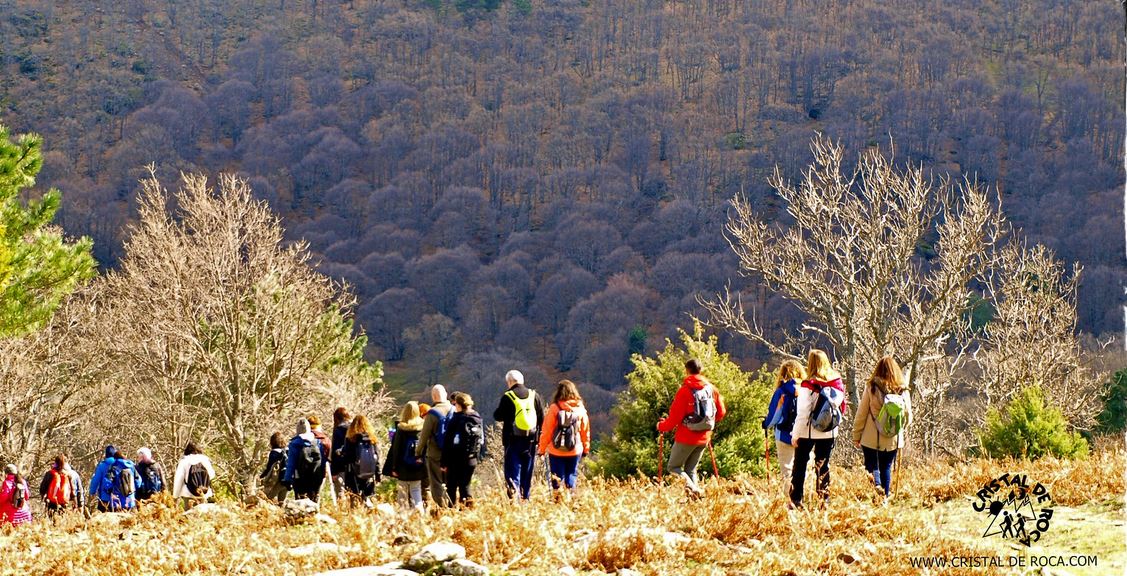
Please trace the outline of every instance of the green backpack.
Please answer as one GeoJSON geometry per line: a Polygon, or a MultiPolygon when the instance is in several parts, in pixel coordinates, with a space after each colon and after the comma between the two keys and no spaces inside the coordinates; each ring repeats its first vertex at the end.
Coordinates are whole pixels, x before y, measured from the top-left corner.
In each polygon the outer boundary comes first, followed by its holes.
{"type": "Polygon", "coordinates": [[[895,437],[903,430],[906,416],[906,402],[904,397],[899,394],[885,394],[883,401],[882,406],[876,418],[876,424],[879,433],[886,437],[895,437]]]}
{"type": "Polygon", "coordinates": [[[535,410],[535,392],[529,389],[529,394],[527,398],[521,399],[512,391],[507,392],[505,396],[511,399],[515,406],[515,412],[513,432],[515,436],[530,436],[535,433],[537,422],[535,410]]]}

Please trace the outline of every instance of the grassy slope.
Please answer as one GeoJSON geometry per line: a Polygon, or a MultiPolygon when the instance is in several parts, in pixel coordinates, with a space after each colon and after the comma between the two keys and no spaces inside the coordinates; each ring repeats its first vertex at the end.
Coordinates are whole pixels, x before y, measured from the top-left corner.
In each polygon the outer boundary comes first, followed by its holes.
{"type": "MultiPolygon", "coordinates": [[[[1098,554],[1100,564],[1092,570],[1065,573],[1122,574],[1127,551],[1123,535],[1125,454],[1119,451],[1094,455],[1088,462],[974,462],[958,465],[932,464],[906,468],[898,479],[901,497],[888,507],[873,506],[873,494],[861,470],[835,470],[833,506],[828,510],[788,512],[775,491],[775,480],[747,479],[710,484],[708,497],[691,507],[677,487],[658,488],[644,481],[587,481],[570,506],[549,506],[539,485],[532,506],[513,507],[491,487],[481,486],[479,506],[428,521],[369,513],[330,512],[340,524],[286,525],[274,507],[241,508],[230,503],[212,517],[188,517],[158,505],[120,520],[103,515],[86,524],[75,518],[53,526],[43,522],[15,533],[0,531],[0,549],[6,550],[3,569],[24,573],[69,574],[98,573],[244,573],[305,574],[326,569],[403,560],[428,541],[453,539],[466,547],[469,557],[502,572],[549,575],[565,564],[590,573],[610,572],[629,565],[646,574],[914,574],[907,556],[933,554],[1006,557],[1020,552],[1004,542],[981,538],[981,517],[972,512],[969,499],[979,485],[1007,470],[1022,471],[1050,486],[1059,513],[1036,554],[1098,554]],[[288,548],[316,542],[337,543],[346,548],[300,556],[287,553],[288,548]],[[399,535],[409,536],[412,543],[392,545],[399,535]]],[[[1012,574],[1012,569],[963,569],[967,574],[1012,574]]],[[[494,484],[493,470],[482,470],[483,485],[494,484]]]]}

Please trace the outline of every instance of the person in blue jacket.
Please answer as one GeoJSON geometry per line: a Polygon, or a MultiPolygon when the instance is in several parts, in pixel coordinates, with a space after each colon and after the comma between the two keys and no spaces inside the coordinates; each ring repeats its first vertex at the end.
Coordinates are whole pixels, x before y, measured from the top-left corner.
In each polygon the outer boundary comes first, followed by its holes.
{"type": "Polygon", "coordinates": [[[282,484],[293,489],[295,499],[307,499],[317,502],[324,477],[324,468],[321,460],[322,454],[321,443],[314,435],[307,419],[301,418],[297,423],[295,436],[291,440],[288,446],[285,472],[282,484]]]}
{"type": "Polygon", "coordinates": [[[796,414],[796,388],[806,377],[804,367],[796,360],[787,360],[779,368],[776,388],[768,405],[768,412],[762,423],[764,429],[774,426],[775,433],[777,458],[780,470],[781,486],[784,494],[789,494],[795,453],[792,444],[791,434],[796,414]]]}
{"type": "Polygon", "coordinates": [[[134,463],[126,458],[114,446],[110,445],[105,448],[105,459],[98,464],[89,484],[89,495],[97,498],[97,507],[100,512],[131,510],[136,506],[135,492],[141,487],[141,480],[134,463]]]}

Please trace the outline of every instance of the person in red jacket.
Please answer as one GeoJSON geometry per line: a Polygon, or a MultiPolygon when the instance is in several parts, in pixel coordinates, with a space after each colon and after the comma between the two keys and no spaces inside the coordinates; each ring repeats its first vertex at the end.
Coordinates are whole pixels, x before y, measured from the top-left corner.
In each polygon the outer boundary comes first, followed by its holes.
{"type": "Polygon", "coordinates": [[[720,392],[700,374],[702,368],[698,359],[690,359],[684,364],[687,374],[670,407],[668,416],[657,423],[657,430],[662,433],[675,430],[674,442],[667,465],[670,473],[682,477],[691,493],[696,496],[704,494],[697,482],[696,469],[705,448],[710,443],[713,427],[726,415],[726,408],[720,392]]]}

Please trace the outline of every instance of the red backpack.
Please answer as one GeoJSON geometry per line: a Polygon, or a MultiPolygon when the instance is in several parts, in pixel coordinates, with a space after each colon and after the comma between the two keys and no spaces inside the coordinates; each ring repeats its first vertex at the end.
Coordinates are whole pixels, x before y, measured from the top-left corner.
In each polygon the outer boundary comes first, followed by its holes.
{"type": "Polygon", "coordinates": [[[46,496],[47,502],[64,507],[70,501],[72,494],[72,487],[70,479],[66,474],[56,469],[48,471],[51,478],[46,496]]]}

